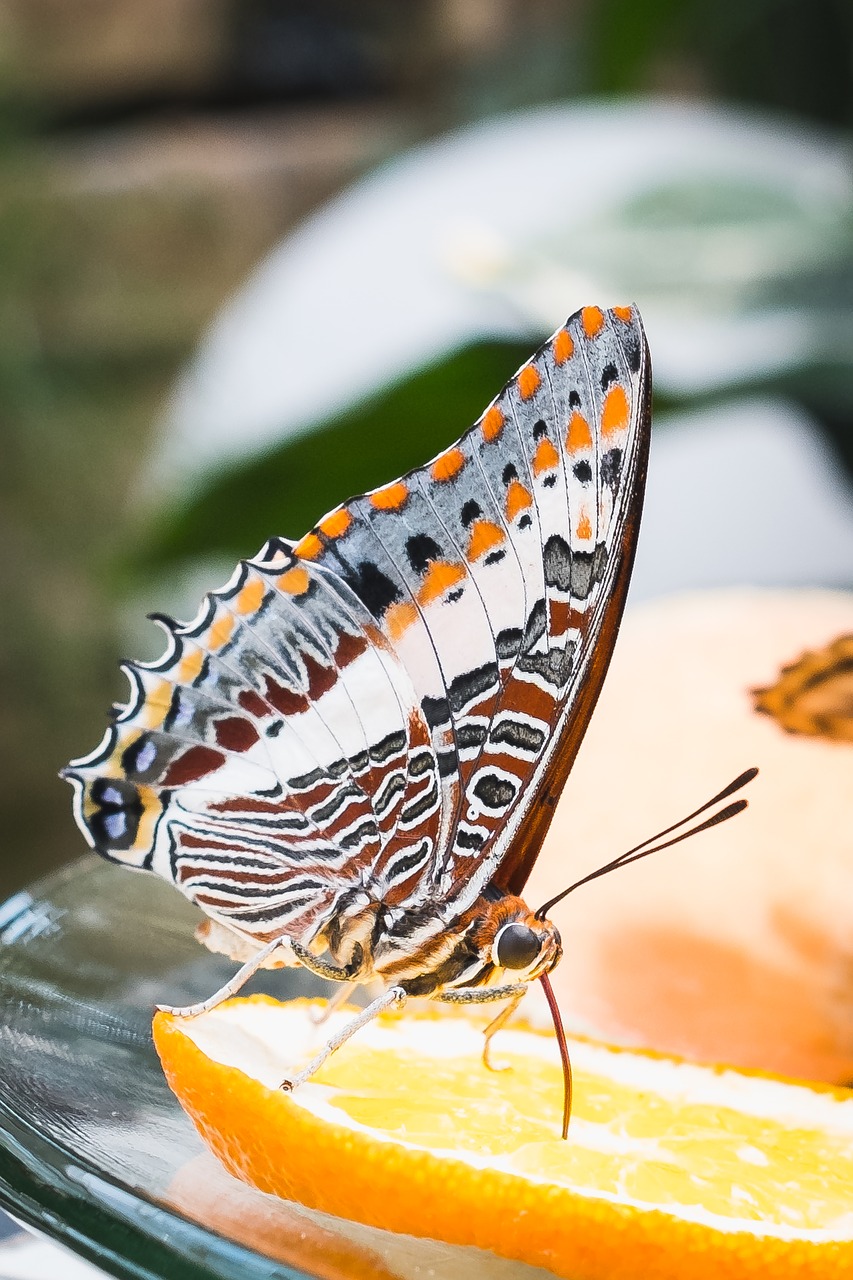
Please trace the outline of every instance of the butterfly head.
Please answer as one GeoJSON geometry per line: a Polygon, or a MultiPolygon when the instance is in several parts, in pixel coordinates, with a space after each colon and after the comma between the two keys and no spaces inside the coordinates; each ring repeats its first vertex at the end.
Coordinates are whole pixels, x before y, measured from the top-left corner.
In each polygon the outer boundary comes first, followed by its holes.
{"type": "Polygon", "coordinates": [[[507,914],[506,903],[500,904],[503,908],[495,922],[497,926],[489,947],[489,958],[496,969],[506,971],[509,976],[522,982],[531,981],[554,968],[562,956],[562,947],[559,933],[551,921],[538,919],[519,898],[513,901],[512,915],[507,914]]]}

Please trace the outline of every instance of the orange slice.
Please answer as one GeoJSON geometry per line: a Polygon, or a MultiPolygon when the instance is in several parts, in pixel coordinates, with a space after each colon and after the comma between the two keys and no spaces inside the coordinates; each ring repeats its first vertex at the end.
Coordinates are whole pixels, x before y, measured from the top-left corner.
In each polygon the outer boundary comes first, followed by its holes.
{"type": "Polygon", "coordinates": [[[481,1064],[482,1036],[479,1027],[452,1012],[412,1013],[378,1019],[335,1054],[320,1072],[291,1096],[277,1089],[278,1082],[351,1015],[344,1010],[319,1029],[308,1019],[309,1001],[282,1004],[256,997],[231,1001],[190,1022],[159,1013],[154,1020],[154,1039],[169,1083],[207,1144],[233,1174],[264,1191],[362,1223],[481,1248],[542,1267],[571,1280],[701,1278],[853,1278],[853,1093],[619,1050],[584,1041],[574,1042],[575,1106],[568,1142],[560,1142],[561,1076],[553,1038],[524,1028],[503,1031],[495,1047],[512,1071],[489,1074],[481,1064]]]}

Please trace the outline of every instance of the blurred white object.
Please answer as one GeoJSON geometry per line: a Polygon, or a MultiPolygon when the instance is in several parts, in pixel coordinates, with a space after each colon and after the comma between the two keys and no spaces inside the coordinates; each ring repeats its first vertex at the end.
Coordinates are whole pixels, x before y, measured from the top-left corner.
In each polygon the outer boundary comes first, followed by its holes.
{"type": "Polygon", "coordinates": [[[706,106],[628,100],[615,105],[574,105],[527,111],[471,127],[409,152],[360,182],[307,221],[273,253],[217,319],[177,391],[152,473],[155,491],[169,491],[306,428],[469,341],[483,337],[539,340],[581,304],[637,301],[646,318],[659,389],[689,393],[776,371],[825,350],[831,360],[853,349],[853,320],[843,314],[828,322],[824,314],[759,301],[761,290],[803,271],[825,269],[844,252],[853,192],[848,154],[832,136],[706,106]]]}
{"type": "Polygon", "coordinates": [[[630,597],[633,602],[686,589],[738,585],[773,587],[813,585],[853,587],[853,496],[843,474],[809,415],[785,401],[768,398],[735,401],[701,411],[659,419],[653,436],[646,497],[630,597]]]}
{"type": "Polygon", "coordinates": [[[98,1280],[107,1274],[59,1245],[41,1237],[22,1232],[0,1243],[0,1277],[4,1280],[98,1280]]]}

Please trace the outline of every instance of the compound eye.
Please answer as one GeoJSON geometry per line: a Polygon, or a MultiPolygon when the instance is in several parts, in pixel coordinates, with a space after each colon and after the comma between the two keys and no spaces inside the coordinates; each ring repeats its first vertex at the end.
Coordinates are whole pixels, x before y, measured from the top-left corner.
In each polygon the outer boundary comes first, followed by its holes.
{"type": "Polygon", "coordinates": [[[497,963],[500,967],[512,970],[522,970],[528,968],[538,957],[541,947],[541,938],[533,929],[520,923],[512,923],[504,927],[498,934],[494,946],[497,963]]]}

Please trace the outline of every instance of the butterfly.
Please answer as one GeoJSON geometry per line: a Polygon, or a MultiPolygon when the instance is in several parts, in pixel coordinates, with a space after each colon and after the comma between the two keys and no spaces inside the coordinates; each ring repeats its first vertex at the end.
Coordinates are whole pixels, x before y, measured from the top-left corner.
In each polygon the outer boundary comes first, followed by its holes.
{"type": "MultiPolygon", "coordinates": [[[[503,1002],[486,1033],[486,1049],[533,979],[541,979],[554,1017],[565,1069],[564,1137],[571,1103],[571,1068],[548,975],[563,954],[560,936],[545,907],[533,912],[521,897],[601,689],[619,627],[637,542],[649,450],[651,375],[648,347],[636,308],[588,306],[571,317],[517,372],[470,430],[430,463],[334,509],[297,543],[277,536],[238,567],[226,587],[208,594],[194,620],[182,625],[160,615],[168,646],[158,662],[123,664],[132,689],[95,752],[68,765],[77,821],[91,846],[107,859],[164,876],[206,914],[199,934],[208,946],[245,962],[235,979],[208,1001],[176,1012],[189,1017],[220,1002],[262,965],[299,964],[343,986],[379,980],[383,992],[283,1088],[298,1086],[347,1037],[379,1012],[414,996],[471,1004],[503,1002]]],[[[647,854],[638,846],[592,876],[647,854]]]]}

